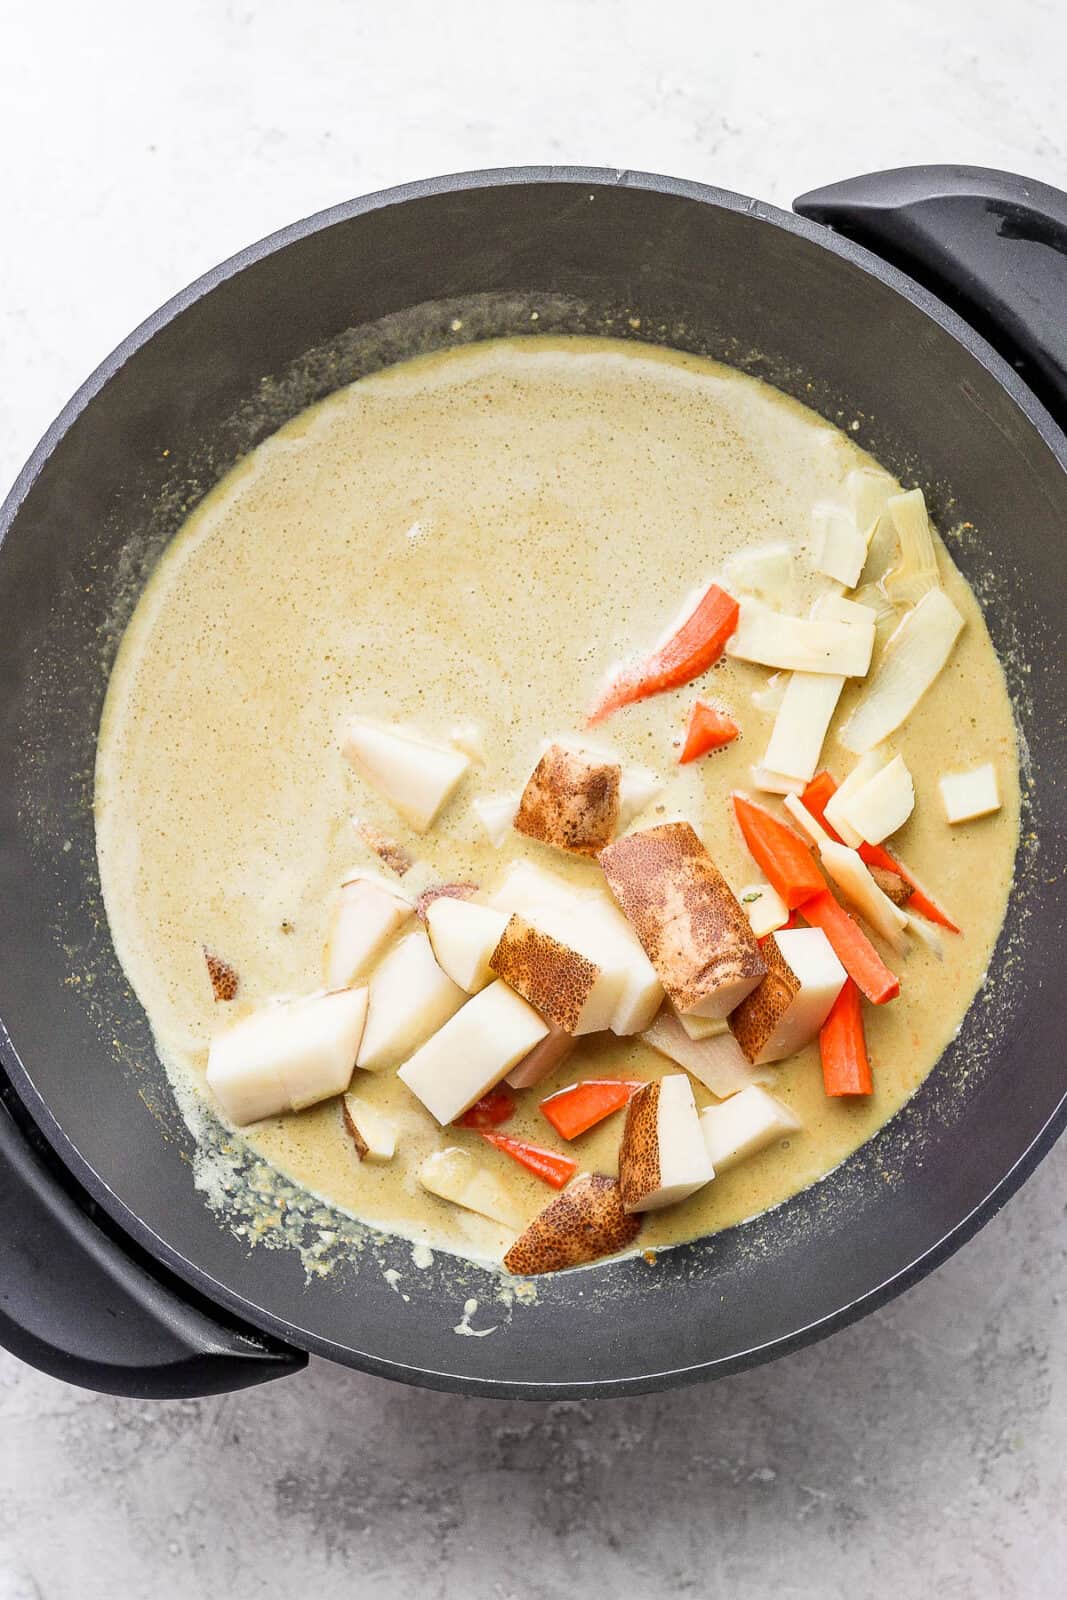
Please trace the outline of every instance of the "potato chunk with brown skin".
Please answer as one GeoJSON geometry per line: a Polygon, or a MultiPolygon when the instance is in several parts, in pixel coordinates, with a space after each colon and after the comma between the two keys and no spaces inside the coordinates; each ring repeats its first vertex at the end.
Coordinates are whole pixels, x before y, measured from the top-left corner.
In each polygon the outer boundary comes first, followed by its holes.
{"type": "Polygon", "coordinates": [[[768,970],[765,978],[735,1010],[729,1020],[730,1029],[748,1060],[753,1063],[760,1054],[766,1041],[774,1032],[781,1017],[788,1011],[801,987],[799,980],[781,954],[773,935],[764,943],[763,952],[768,970]]]}
{"type": "Polygon", "coordinates": [[[585,1175],[577,1178],[532,1221],[504,1257],[505,1270],[516,1275],[531,1276],[570,1268],[619,1252],[633,1243],[640,1229],[641,1218],[623,1211],[617,1180],[601,1175],[585,1175]]]}
{"type": "Polygon", "coordinates": [[[767,969],[746,915],[689,823],[675,822],[633,832],[601,851],[599,858],[612,891],[679,1012],[723,1018],[761,981],[767,969]]]}
{"type": "Polygon", "coordinates": [[[567,1059],[574,1049],[576,1038],[550,1023],[550,1031],[509,1074],[506,1081],[511,1087],[520,1088],[531,1087],[540,1082],[567,1059]]]}
{"type": "Polygon", "coordinates": [[[568,1034],[593,1031],[600,1025],[606,1025],[600,1017],[596,992],[601,973],[595,964],[577,951],[527,922],[515,914],[510,919],[489,963],[490,969],[514,989],[551,1024],[568,1034]]]}
{"type": "Polygon", "coordinates": [[[872,864],[869,869],[877,885],[892,903],[899,908],[904,907],[910,899],[914,891],[912,886],[899,873],[872,864]]]}
{"type": "Polygon", "coordinates": [[[514,822],[514,829],[535,840],[573,854],[593,857],[614,838],[618,824],[621,769],[618,764],[597,761],[554,744],[544,753],[523,791],[514,822]]]}
{"type": "Polygon", "coordinates": [[[239,977],[235,968],[204,946],[203,952],[215,1002],[231,1002],[235,997],[239,987],[239,977]]]}

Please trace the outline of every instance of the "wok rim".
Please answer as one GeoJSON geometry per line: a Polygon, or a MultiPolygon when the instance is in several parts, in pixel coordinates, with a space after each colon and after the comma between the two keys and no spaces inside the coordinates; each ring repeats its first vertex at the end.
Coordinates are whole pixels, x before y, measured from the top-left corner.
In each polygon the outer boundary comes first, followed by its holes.
{"type": "MultiPolygon", "coordinates": [[[[20,1101],[69,1174],[128,1236],[190,1289],[259,1330],[291,1346],[373,1375],[444,1391],[511,1399],[602,1398],[660,1390],[742,1371],[800,1349],[854,1323],[918,1283],[970,1240],[1015,1194],[1067,1127],[1067,1088],[1043,1125],[983,1198],[931,1246],[864,1294],[787,1334],[709,1361],[604,1379],[549,1382],[486,1378],[394,1361],[335,1342],[304,1329],[225,1286],[156,1233],[100,1177],[72,1141],[34,1084],[0,1017],[0,1060],[20,1101]]],[[[0,547],[31,488],[66,433],[125,364],[188,308],[228,279],[316,233],[374,211],[450,193],[537,184],[626,188],[683,199],[748,216],[824,248],[893,290],[941,328],[989,372],[1067,473],[1067,436],[1013,368],[973,328],[942,301],[872,251],[797,214],[716,186],[631,169],[541,165],[481,169],[420,179],[338,203],[278,229],[207,270],[154,311],[102,360],[47,428],[0,507],[0,547]]]]}

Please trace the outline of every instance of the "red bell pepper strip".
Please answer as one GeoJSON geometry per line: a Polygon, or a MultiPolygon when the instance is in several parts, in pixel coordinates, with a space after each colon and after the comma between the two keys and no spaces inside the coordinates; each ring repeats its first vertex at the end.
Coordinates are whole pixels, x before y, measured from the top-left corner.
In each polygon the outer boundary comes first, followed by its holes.
{"type": "Polygon", "coordinates": [[[727,641],[737,627],[740,605],[725,591],[713,582],[681,626],[639,666],[621,671],[608,687],[588,716],[588,725],[592,726],[619,709],[665,691],[681,687],[711,667],[720,657],[727,641]]]}
{"type": "Polygon", "coordinates": [[[559,1135],[570,1142],[613,1113],[623,1108],[637,1089],[644,1086],[641,1081],[613,1079],[589,1080],[568,1086],[545,1099],[539,1107],[559,1135]]]}
{"type": "Polygon", "coordinates": [[[481,1136],[497,1148],[501,1150],[554,1188],[561,1189],[578,1171],[578,1163],[572,1159],[515,1137],[482,1129],[481,1136]]]}
{"type": "Polygon", "coordinates": [[[790,911],[802,906],[806,900],[826,889],[825,880],[806,843],[788,826],[740,793],[733,793],[734,810],[748,849],[764,874],[782,898],[790,911]]]}
{"type": "Polygon", "coordinates": [[[860,991],[850,977],[843,986],[820,1031],[819,1040],[825,1091],[828,1096],[869,1095],[874,1091],[865,1038],[860,991]]]}
{"type": "Polygon", "coordinates": [[[456,1126],[480,1130],[496,1126],[510,1118],[514,1114],[516,1103],[515,1098],[507,1088],[502,1085],[491,1090],[464,1113],[456,1122],[456,1126]]]}
{"type": "Polygon", "coordinates": [[[805,901],[800,909],[802,917],[812,926],[822,929],[846,971],[873,1004],[884,1004],[896,997],[900,989],[899,979],[882,961],[876,950],[857,923],[827,889],[805,901]]]}
{"type": "MultiPolygon", "coordinates": [[[[857,850],[866,865],[879,867],[896,873],[911,885],[913,892],[908,901],[907,911],[916,911],[932,922],[958,934],[961,930],[937,904],[922,889],[907,867],[881,846],[862,842],[857,850]]],[[[837,783],[828,772],[822,771],[813,778],[802,795],[802,802],[817,819],[832,838],[839,841],[839,836],[825,819],[825,807],[837,789],[837,783]]]]}
{"type": "Polygon", "coordinates": [[[736,724],[728,715],[698,699],[694,704],[688,721],[684,746],[678,764],[686,764],[710,752],[722,748],[738,737],[739,730],[736,724]]]}

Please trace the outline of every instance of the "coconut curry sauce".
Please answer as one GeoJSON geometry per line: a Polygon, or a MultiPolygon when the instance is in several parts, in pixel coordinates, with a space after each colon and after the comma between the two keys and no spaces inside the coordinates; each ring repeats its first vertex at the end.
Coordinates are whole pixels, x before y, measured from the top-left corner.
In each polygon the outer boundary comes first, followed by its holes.
{"type": "MultiPolygon", "coordinates": [[[[578,732],[611,663],[650,650],[689,593],[743,550],[787,540],[796,555],[787,610],[804,615],[820,592],[839,589],[804,560],[812,503],[840,496],[847,472],[873,463],[840,432],[768,386],[696,357],[611,341],[541,338],[479,344],[392,367],[334,395],[274,435],[219,484],[172,543],[142,596],[114,668],[99,739],[95,812],[103,888],[117,952],[147,1013],[167,1072],[201,1087],[211,1035],[269,998],[321,988],[324,938],[338,885],[356,869],[387,873],[353,827],[354,814],[402,842],[416,863],[397,885],[406,893],[452,879],[493,890],[511,861],[524,857],[579,883],[603,882],[596,862],[562,855],[508,830],[500,847],[490,844],[471,801],[523,788],[547,737],[578,732]],[[432,829],[419,837],[340,755],[344,725],[356,713],[445,742],[462,726],[478,756],[432,829]],[[230,963],[241,984],[232,1004],[214,1002],[203,947],[230,963]]],[[[952,1038],[985,972],[1006,905],[1018,832],[1017,755],[1006,685],[974,597],[938,540],[940,582],[966,622],[946,667],[891,743],[914,776],[915,811],[888,843],[964,930],[943,938],[943,960],[913,937],[905,959],[878,945],[902,983],[897,1001],[864,1010],[875,1091],[869,1098],[827,1099],[816,1042],[770,1073],[773,1093],[795,1113],[803,1128],[723,1173],[685,1202],[645,1216],[641,1249],[689,1239],[759,1213],[833,1169],[903,1104],[952,1038]],[[938,777],[993,761],[1003,804],[993,816],[955,828],[946,823],[938,777]]],[[[356,1074],[360,1095],[395,1121],[400,1139],[391,1163],[359,1162],[336,1099],[250,1125],[242,1135],[267,1159],[310,1190],[371,1223],[464,1255],[498,1258],[510,1234],[421,1188],[415,1174],[429,1152],[464,1145],[508,1187],[521,1218],[533,1218],[554,1192],[470,1131],[442,1129],[392,1071],[356,1074]]],[[[595,730],[596,744],[659,775],[665,787],[639,825],[686,817],[735,891],[758,876],[737,829],[728,796],[739,787],[781,815],[780,802],[752,788],[775,718],[752,702],[769,671],[728,657],[695,683],[619,711],[595,730]],[[685,721],[698,693],[731,715],[741,736],[720,752],[680,767],[685,721]]],[[[537,1109],[547,1093],[583,1077],[655,1078],[682,1070],[635,1037],[589,1036],[547,1081],[523,1092],[506,1131],[576,1156],[582,1171],[615,1173],[624,1112],[567,1146],[537,1109]]],[[[847,683],[819,764],[842,778],[856,762],[836,738],[863,684],[847,683]]],[[[713,1098],[694,1081],[698,1106],[713,1098]]]]}

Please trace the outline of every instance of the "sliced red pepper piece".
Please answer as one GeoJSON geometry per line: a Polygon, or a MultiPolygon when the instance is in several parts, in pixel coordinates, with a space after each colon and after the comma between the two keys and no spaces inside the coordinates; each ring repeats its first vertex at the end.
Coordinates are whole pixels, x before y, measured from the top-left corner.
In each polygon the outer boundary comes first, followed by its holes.
{"type": "MultiPolygon", "coordinates": [[[[913,892],[908,902],[908,912],[916,911],[928,920],[957,934],[961,931],[958,925],[926,894],[908,868],[880,845],[870,845],[863,841],[858,848],[859,855],[866,865],[879,867],[896,873],[912,886],[913,892]]],[[[802,802],[835,841],[841,842],[839,836],[825,819],[825,807],[839,786],[829,772],[823,770],[813,778],[802,795],[802,802]]]]}
{"type": "Polygon", "coordinates": [[[507,1088],[501,1085],[491,1090],[464,1113],[456,1122],[456,1126],[480,1130],[496,1126],[509,1119],[514,1114],[516,1103],[515,1098],[507,1088]]]}
{"type": "Polygon", "coordinates": [[[598,1079],[581,1082],[568,1086],[542,1101],[539,1109],[563,1139],[572,1140],[626,1105],[634,1092],[644,1084],[639,1080],[598,1079]]]}
{"type": "Polygon", "coordinates": [[[515,1137],[481,1129],[481,1136],[551,1186],[559,1190],[578,1172],[578,1163],[573,1159],[515,1137]]]}
{"type": "Polygon", "coordinates": [[[806,901],[801,908],[801,916],[812,926],[821,928],[848,974],[873,1004],[884,1004],[896,997],[901,989],[899,979],[882,961],[877,951],[858,924],[827,889],[806,901]]]}
{"type": "Polygon", "coordinates": [[[747,846],[754,859],[790,910],[801,907],[808,898],[826,889],[825,880],[807,844],[790,827],[740,793],[734,793],[733,798],[735,813],[747,846]]]}
{"type": "Polygon", "coordinates": [[[686,764],[706,754],[724,747],[738,737],[739,728],[728,715],[698,699],[694,704],[688,721],[684,746],[678,764],[686,764]]]}
{"type": "Polygon", "coordinates": [[[820,1031],[819,1039],[825,1091],[828,1096],[870,1095],[874,1089],[866,1047],[860,990],[850,977],[842,987],[820,1031]]]}
{"type": "Polygon", "coordinates": [[[667,641],[656,650],[639,666],[621,672],[608,687],[589,715],[588,725],[592,726],[619,709],[665,691],[681,687],[711,667],[720,657],[738,622],[739,608],[738,602],[718,585],[712,582],[687,618],[667,641]]]}

